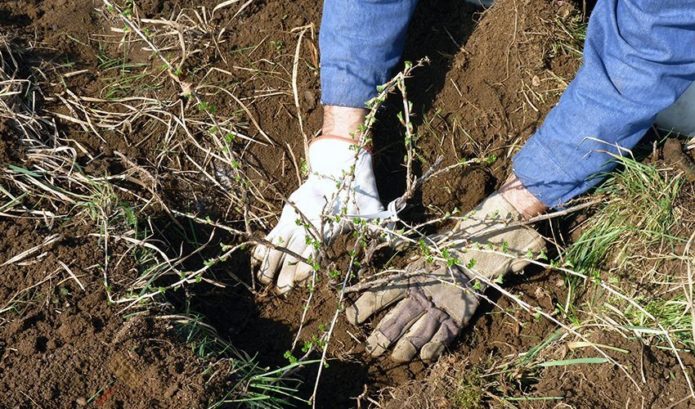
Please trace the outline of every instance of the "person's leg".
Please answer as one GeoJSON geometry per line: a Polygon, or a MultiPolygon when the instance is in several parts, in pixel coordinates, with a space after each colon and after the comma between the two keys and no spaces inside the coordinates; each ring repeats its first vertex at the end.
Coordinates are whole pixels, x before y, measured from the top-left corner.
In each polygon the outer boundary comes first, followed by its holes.
{"type": "Polygon", "coordinates": [[[487,8],[491,7],[494,3],[494,0],[464,0],[469,3],[487,8]]]}

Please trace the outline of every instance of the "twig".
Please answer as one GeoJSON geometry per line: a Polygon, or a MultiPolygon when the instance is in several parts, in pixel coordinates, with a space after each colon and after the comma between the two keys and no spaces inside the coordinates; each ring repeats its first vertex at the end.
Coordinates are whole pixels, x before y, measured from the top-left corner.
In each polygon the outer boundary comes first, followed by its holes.
{"type": "Polygon", "coordinates": [[[414,195],[422,186],[429,179],[435,174],[437,169],[443,160],[443,156],[439,156],[426,172],[421,176],[415,178],[414,182],[410,184],[406,190],[403,195],[396,199],[395,204],[395,208],[398,209],[402,208],[414,195]]]}
{"type": "Polygon", "coordinates": [[[330,326],[325,338],[325,342],[318,369],[313,392],[309,400],[312,402],[312,408],[316,409],[316,400],[320,378],[325,365],[329,342],[336,325],[338,317],[342,309],[341,308],[346,292],[345,290],[349,281],[352,277],[352,273],[354,266],[355,257],[358,253],[360,240],[356,240],[349,263],[349,268],[343,280],[337,303],[337,307],[332,319],[330,326]]]}
{"type": "Polygon", "coordinates": [[[692,233],[685,247],[683,255],[686,264],[688,280],[688,289],[685,295],[691,315],[691,330],[694,343],[695,341],[695,310],[693,302],[693,297],[695,293],[695,280],[693,276],[692,266],[695,264],[695,256],[690,257],[690,250],[695,238],[695,232],[692,233]]]}
{"type": "Polygon", "coordinates": [[[292,87],[294,99],[300,131],[303,137],[304,145],[305,157],[308,157],[308,138],[305,132],[303,124],[301,107],[298,92],[297,82],[298,74],[299,60],[303,37],[307,31],[311,29],[313,32],[313,23],[302,27],[300,32],[295,51],[292,72],[292,87]]]}
{"type": "Polygon", "coordinates": [[[84,291],[86,291],[84,286],[72,271],[65,263],[59,260],[58,261],[58,262],[61,266],[70,276],[74,281],[76,281],[80,288],[84,291]]]}

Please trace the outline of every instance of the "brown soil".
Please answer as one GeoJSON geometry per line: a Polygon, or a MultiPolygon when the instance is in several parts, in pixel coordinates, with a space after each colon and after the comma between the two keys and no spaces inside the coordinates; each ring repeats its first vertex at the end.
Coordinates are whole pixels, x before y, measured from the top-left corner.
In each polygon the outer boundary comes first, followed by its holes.
{"type": "Polygon", "coordinates": [[[11,163],[16,162],[18,157],[21,156],[21,146],[17,143],[16,139],[10,136],[10,130],[6,124],[4,120],[0,120],[0,162],[4,164],[5,163],[11,163]]]}
{"type": "MultiPolygon", "coordinates": [[[[221,379],[209,384],[204,362],[192,352],[163,315],[187,311],[197,312],[225,338],[269,368],[285,365],[309,294],[300,289],[285,297],[246,291],[231,275],[252,282],[246,251],[210,270],[210,278],[226,287],[202,283],[168,294],[161,308],[150,307],[133,317],[108,301],[96,266],[103,258],[103,249],[85,223],[48,228],[39,221],[4,219],[0,219],[0,263],[43,241],[50,234],[60,234],[62,238],[25,263],[3,267],[0,276],[0,309],[20,290],[34,286],[11,313],[0,317],[0,406],[5,407],[152,407],[202,407],[220,397],[221,379]],[[62,266],[62,261],[74,272],[84,291],[62,266]]],[[[412,61],[428,56],[432,63],[417,71],[407,85],[416,110],[418,174],[441,155],[444,167],[469,158],[489,158],[485,163],[451,171],[428,183],[406,217],[415,220],[457,209],[467,211],[498,186],[508,172],[510,158],[538,126],[578,67],[579,59],[557,44],[574,42],[558,24],[572,26],[577,13],[571,3],[546,0],[502,0],[485,14],[459,0],[422,0],[411,28],[405,58],[412,61]]],[[[248,114],[222,91],[204,96],[218,111],[239,112],[240,132],[263,141],[249,114],[269,136],[275,145],[252,144],[244,154],[258,171],[250,176],[264,188],[265,201],[252,203],[258,211],[276,215],[284,199],[298,184],[294,162],[305,155],[290,83],[297,36],[291,29],[320,22],[319,4],[303,1],[255,1],[234,19],[235,8],[222,8],[209,23],[227,29],[222,42],[190,56],[181,68],[183,81],[199,81],[202,67],[220,68],[206,80],[247,101],[248,114]]],[[[377,398],[383,386],[403,386],[383,395],[404,408],[412,401],[421,406],[442,370],[463,371],[485,362],[529,350],[558,329],[552,324],[519,311],[499,294],[489,293],[500,308],[483,307],[447,359],[432,367],[420,362],[404,365],[364,357],[362,342],[370,328],[353,328],[339,316],[329,351],[330,360],[321,377],[318,408],[369,406],[367,398],[377,398]]],[[[125,47],[99,39],[111,32],[96,0],[6,1],[0,4],[0,28],[14,34],[18,45],[27,46],[21,61],[27,71],[49,67],[43,110],[68,116],[76,115],[51,95],[103,98],[126,91],[110,88],[117,74],[103,69],[101,57],[109,55],[156,70],[160,63],[140,47],[125,47]],[[65,78],[60,75],[81,70],[86,73],[65,78]],[[58,70],[56,64],[71,62],[58,70]]],[[[156,222],[153,234],[172,254],[193,252],[189,238],[210,235],[210,229],[181,220],[172,221],[163,211],[164,205],[237,225],[239,212],[222,202],[223,189],[180,176],[193,169],[186,156],[203,156],[187,138],[170,147],[159,137],[167,130],[160,122],[140,117],[124,132],[102,131],[103,141],[77,124],[57,119],[61,133],[71,141],[86,172],[97,176],[126,174],[134,165],[157,177],[155,189],[162,199],[147,210],[156,222]],[[163,159],[160,154],[164,148],[171,153],[163,159]]],[[[561,396],[577,407],[624,407],[636,392],[616,368],[547,369],[538,379],[519,378],[515,388],[498,392],[511,395],[533,391],[536,396],[561,396]]],[[[686,395],[671,354],[648,348],[635,350],[636,342],[597,332],[595,340],[632,351],[614,358],[635,368],[642,361],[650,376],[641,396],[647,407],[662,407],[686,395]]],[[[386,105],[375,131],[375,165],[381,197],[385,203],[402,194],[405,184],[403,133],[394,117],[401,101],[395,95],[386,105]]],[[[298,87],[304,128],[309,136],[320,129],[317,32],[307,32],[299,54],[298,87]]],[[[531,271],[506,283],[511,292],[526,294],[527,301],[550,312],[566,291],[553,273],[531,271]]],[[[324,280],[314,295],[294,355],[301,356],[301,346],[328,328],[337,306],[334,287],[324,280]]],[[[0,118],[0,165],[22,162],[22,147],[18,133],[0,118]]],[[[180,100],[176,86],[162,75],[135,81],[140,96],[165,96],[173,104],[180,100]]],[[[141,17],[175,16],[190,3],[182,0],[148,0],[137,2],[141,17]]],[[[129,283],[137,272],[136,260],[129,256],[110,273],[110,283],[129,283]]],[[[317,370],[314,365],[297,373],[305,382],[300,395],[310,396],[317,370]]],[[[151,193],[146,187],[125,185],[122,200],[133,200],[135,193],[151,193]]],[[[186,268],[198,269],[212,253],[206,251],[187,261],[186,268]]],[[[383,266],[393,254],[378,254],[373,269],[383,266]]],[[[204,0],[195,4],[212,10],[220,1],[204,0]]],[[[240,240],[227,236],[215,239],[214,246],[240,240]]],[[[548,402],[529,403],[529,407],[541,407],[548,402]]]]}
{"type": "MultiPolygon", "coordinates": [[[[60,238],[37,254],[4,267],[0,279],[0,297],[2,309],[11,308],[4,316],[10,322],[0,328],[0,394],[3,408],[43,407],[48,408],[69,408],[85,406],[87,401],[92,407],[168,408],[173,406],[200,407],[207,403],[210,386],[206,386],[200,367],[201,363],[178,338],[170,321],[157,319],[157,311],[141,311],[127,322],[119,312],[122,307],[109,304],[102,280],[96,267],[103,258],[103,249],[96,238],[87,238],[82,226],[63,226],[49,231],[28,220],[0,222],[4,239],[0,245],[0,261],[4,262],[33,246],[40,245],[49,234],[59,234],[60,238]]],[[[127,257],[109,275],[113,284],[112,291],[118,291],[120,281],[128,282],[135,272],[133,260],[127,257]]],[[[125,248],[114,248],[114,254],[123,253],[125,248]]]]}
{"type": "MultiPolygon", "coordinates": [[[[575,56],[552,51],[558,43],[576,41],[559,32],[555,19],[571,26],[577,13],[570,4],[544,1],[507,2],[503,1],[480,16],[474,16],[481,21],[469,40],[457,39],[462,48],[445,60],[449,72],[432,73],[443,76],[441,90],[435,93],[431,107],[425,103],[421,116],[426,125],[420,127],[421,139],[419,145],[426,162],[431,162],[439,155],[445,156],[444,166],[471,158],[492,158],[491,165],[459,170],[452,175],[444,175],[426,186],[423,193],[423,204],[447,211],[455,209],[469,210],[503,181],[507,174],[511,156],[533,132],[559,97],[560,81],[570,81],[577,69],[579,61],[575,56]]],[[[422,73],[426,79],[429,73],[422,73]]]]}

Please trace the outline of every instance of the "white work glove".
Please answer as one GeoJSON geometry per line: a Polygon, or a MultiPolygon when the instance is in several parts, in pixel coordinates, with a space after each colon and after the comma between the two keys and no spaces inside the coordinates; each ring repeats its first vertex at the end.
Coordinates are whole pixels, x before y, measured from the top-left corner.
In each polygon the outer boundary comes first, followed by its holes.
{"type": "MultiPolygon", "coordinates": [[[[279,247],[283,247],[307,259],[315,256],[315,248],[311,243],[311,234],[304,225],[308,222],[314,230],[320,233],[323,241],[327,242],[344,228],[344,224],[324,220],[322,229],[322,215],[347,217],[377,214],[383,210],[378,194],[373,171],[371,154],[343,138],[324,136],[312,142],[309,148],[307,160],[310,168],[310,173],[307,179],[289,198],[289,203],[284,206],[278,223],[265,238],[279,247]],[[350,176],[354,165],[354,179],[350,176]],[[296,211],[302,212],[303,219],[296,211]]],[[[276,280],[277,292],[283,293],[289,290],[296,284],[306,280],[312,273],[313,267],[284,252],[258,244],[252,255],[253,263],[259,267],[257,277],[263,284],[269,284],[276,280]]]]}
{"type": "MultiPolygon", "coordinates": [[[[434,243],[448,255],[447,260],[458,260],[451,266],[445,261],[427,262],[422,258],[409,265],[403,278],[367,290],[346,311],[348,321],[354,324],[360,324],[376,313],[398,302],[382,319],[367,340],[367,351],[373,356],[380,356],[395,343],[391,357],[395,362],[408,362],[418,354],[423,361],[434,361],[455,338],[473,315],[480,302],[469,282],[482,276],[492,281],[509,272],[519,272],[529,263],[527,256],[529,252],[535,253],[545,248],[543,237],[530,227],[508,223],[519,220],[520,216],[513,206],[497,193],[487,198],[477,208],[470,212],[447,234],[431,236],[429,242],[434,243]]],[[[485,287],[483,280],[478,290],[485,287]]]]}

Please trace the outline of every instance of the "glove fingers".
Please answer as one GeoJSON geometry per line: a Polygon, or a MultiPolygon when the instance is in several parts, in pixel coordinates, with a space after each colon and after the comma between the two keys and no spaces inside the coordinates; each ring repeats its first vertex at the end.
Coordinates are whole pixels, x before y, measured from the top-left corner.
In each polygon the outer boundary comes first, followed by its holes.
{"type": "Polygon", "coordinates": [[[420,356],[423,361],[431,361],[435,360],[440,356],[447,346],[451,344],[460,331],[460,327],[451,319],[447,317],[441,324],[439,328],[430,341],[425,344],[421,349],[420,356]]]}
{"type": "Polygon", "coordinates": [[[426,314],[419,318],[402,338],[398,341],[393,350],[391,357],[396,362],[408,362],[413,359],[424,345],[431,341],[436,332],[440,327],[442,322],[448,318],[447,314],[440,310],[432,307],[426,314]]]}
{"type": "Polygon", "coordinates": [[[404,280],[385,284],[366,291],[359,297],[355,303],[346,309],[346,317],[348,321],[354,325],[361,324],[371,316],[384,308],[405,297],[408,290],[408,282],[404,280]]]}
{"type": "MultiPolygon", "coordinates": [[[[277,273],[279,268],[285,257],[285,253],[270,247],[259,245],[254,252],[254,259],[260,260],[260,266],[257,273],[257,277],[260,282],[267,285],[272,283],[277,273]]],[[[292,236],[292,229],[284,229],[277,232],[275,228],[268,236],[267,239],[277,245],[286,247],[292,236]]]]}
{"type": "MultiPolygon", "coordinates": [[[[286,253],[283,262],[281,266],[277,281],[276,288],[277,293],[283,294],[292,289],[295,281],[295,275],[297,267],[300,262],[297,258],[286,253]]],[[[287,248],[298,254],[303,254],[306,250],[307,245],[304,238],[304,234],[294,234],[287,246],[287,248]]]]}
{"type": "Polygon", "coordinates": [[[284,253],[277,250],[268,248],[265,256],[259,268],[257,275],[258,280],[263,284],[267,285],[272,283],[276,275],[279,266],[284,258],[284,253]]]}
{"type": "MultiPolygon", "coordinates": [[[[296,268],[294,279],[294,284],[298,284],[303,282],[309,278],[313,274],[314,270],[313,266],[302,262],[300,262],[296,268]]],[[[302,255],[304,258],[309,259],[315,256],[315,252],[313,246],[308,246],[302,255]]]]}
{"type": "MultiPolygon", "coordinates": [[[[252,267],[259,267],[262,265],[265,258],[270,250],[269,247],[262,244],[257,244],[253,251],[251,259],[252,267]]],[[[273,242],[277,236],[279,232],[279,226],[277,226],[264,238],[268,241],[273,242]]]]}
{"type": "Polygon", "coordinates": [[[427,305],[423,305],[420,298],[411,294],[410,296],[396,305],[392,310],[387,313],[367,340],[367,350],[372,356],[376,357],[382,355],[391,344],[401,338],[406,331],[425,313],[427,305]]]}
{"type": "Polygon", "coordinates": [[[252,253],[251,258],[251,266],[255,269],[261,265],[267,253],[268,249],[267,247],[261,244],[257,244],[252,253]]]}

